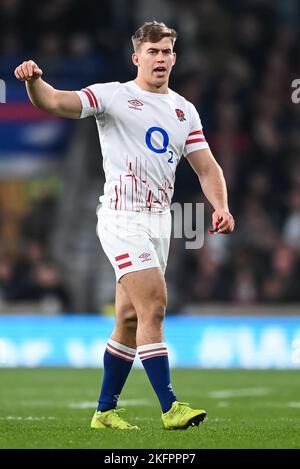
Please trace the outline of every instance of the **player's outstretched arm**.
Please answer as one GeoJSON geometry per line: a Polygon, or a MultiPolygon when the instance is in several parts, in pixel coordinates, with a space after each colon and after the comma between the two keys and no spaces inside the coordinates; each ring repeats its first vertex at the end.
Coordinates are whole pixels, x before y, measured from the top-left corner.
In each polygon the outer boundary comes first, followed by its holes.
{"type": "Polygon", "coordinates": [[[34,61],[30,60],[24,62],[15,69],[15,75],[18,80],[25,82],[28,95],[32,104],[41,109],[52,114],[62,117],[75,118],[79,118],[81,114],[82,106],[80,99],[76,92],[72,91],[63,91],[57,90],[41,79],[43,72],[34,61]]]}

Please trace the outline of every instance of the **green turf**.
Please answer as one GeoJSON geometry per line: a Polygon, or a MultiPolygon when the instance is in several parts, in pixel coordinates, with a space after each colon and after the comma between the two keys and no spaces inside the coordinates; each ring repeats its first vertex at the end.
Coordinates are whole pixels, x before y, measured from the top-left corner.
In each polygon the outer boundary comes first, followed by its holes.
{"type": "Polygon", "coordinates": [[[256,370],[172,370],[173,385],[180,399],[207,410],[208,420],[197,428],[190,428],[184,431],[164,431],[161,427],[160,408],[143,370],[133,370],[121,397],[127,402],[126,418],[132,423],[140,426],[142,430],[133,432],[106,430],[98,431],[89,429],[90,422],[99,393],[101,372],[94,369],[67,369],[45,368],[43,369],[0,369],[0,448],[151,448],[296,448],[300,448],[300,414],[299,371],[256,370]]]}

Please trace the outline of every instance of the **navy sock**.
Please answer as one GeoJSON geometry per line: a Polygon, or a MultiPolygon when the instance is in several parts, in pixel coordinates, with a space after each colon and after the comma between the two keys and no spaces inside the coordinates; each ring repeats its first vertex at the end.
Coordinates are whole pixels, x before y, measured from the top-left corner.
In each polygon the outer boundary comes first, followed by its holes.
{"type": "Polygon", "coordinates": [[[104,354],[104,375],[100,397],[98,402],[98,406],[97,410],[104,412],[104,411],[116,408],[119,396],[121,392],[133,364],[136,352],[136,349],[130,348],[111,339],[109,339],[106,350],[104,354]]]}
{"type": "Polygon", "coordinates": [[[156,343],[154,344],[149,344],[140,346],[137,348],[139,356],[150,381],[159,400],[163,413],[167,412],[171,407],[173,402],[177,400],[172,388],[170,380],[170,372],[167,347],[165,343],[156,343]]]}

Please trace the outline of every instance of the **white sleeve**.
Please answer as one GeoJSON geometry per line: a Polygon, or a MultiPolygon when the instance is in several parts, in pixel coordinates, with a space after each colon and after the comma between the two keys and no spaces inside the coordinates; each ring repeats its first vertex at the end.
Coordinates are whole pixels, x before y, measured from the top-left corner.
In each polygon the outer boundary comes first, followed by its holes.
{"type": "Polygon", "coordinates": [[[81,101],[82,105],[82,110],[80,118],[99,115],[105,112],[108,107],[115,92],[118,88],[119,82],[110,82],[112,83],[97,84],[91,85],[84,88],[79,91],[76,91],[81,101]]]}
{"type": "Polygon", "coordinates": [[[195,107],[190,103],[190,122],[189,133],[185,144],[183,153],[184,157],[185,157],[192,152],[201,149],[209,148],[209,146],[205,139],[205,137],[203,133],[203,129],[199,115],[195,107]]]}

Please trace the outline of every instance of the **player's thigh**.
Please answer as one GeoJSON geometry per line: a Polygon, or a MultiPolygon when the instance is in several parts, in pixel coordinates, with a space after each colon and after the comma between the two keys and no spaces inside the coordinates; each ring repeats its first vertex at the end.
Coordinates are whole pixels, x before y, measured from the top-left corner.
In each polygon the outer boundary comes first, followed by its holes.
{"type": "Polygon", "coordinates": [[[116,321],[118,322],[132,324],[133,327],[137,320],[137,315],[134,307],[128,295],[123,287],[121,283],[117,283],[116,286],[115,305],[116,321]]]}
{"type": "Polygon", "coordinates": [[[160,268],[155,267],[126,274],[121,278],[120,282],[133,305],[137,313],[138,317],[142,317],[144,314],[148,315],[151,311],[160,310],[158,309],[164,310],[167,303],[167,290],[164,276],[160,268]]]}

